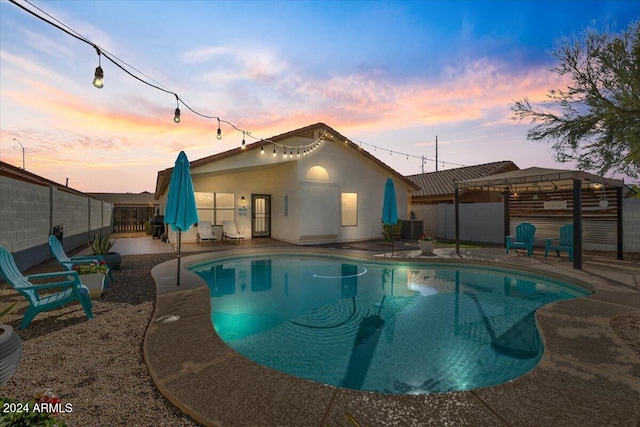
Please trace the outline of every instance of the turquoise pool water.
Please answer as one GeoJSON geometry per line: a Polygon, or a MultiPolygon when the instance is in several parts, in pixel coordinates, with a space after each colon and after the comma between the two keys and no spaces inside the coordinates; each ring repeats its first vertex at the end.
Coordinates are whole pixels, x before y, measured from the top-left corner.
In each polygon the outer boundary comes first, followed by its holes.
{"type": "Polygon", "coordinates": [[[544,348],[534,320],[535,309],[554,301],[588,295],[589,291],[548,279],[516,272],[448,264],[438,265],[383,263],[328,257],[296,256],[261,256],[216,260],[190,267],[207,282],[211,291],[212,321],[216,331],[227,344],[241,354],[263,365],[289,374],[340,387],[394,394],[422,394],[466,390],[499,384],[523,375],[537,365],[544,348]]]}

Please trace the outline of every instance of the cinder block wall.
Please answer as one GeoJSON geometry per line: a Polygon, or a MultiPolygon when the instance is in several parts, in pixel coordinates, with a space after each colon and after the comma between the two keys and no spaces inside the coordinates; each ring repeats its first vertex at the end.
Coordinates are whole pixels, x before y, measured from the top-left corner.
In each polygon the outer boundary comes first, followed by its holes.
{"type": "MultiPolygon", "coordinates": [[[[471,204],[460,204],[460,240],[493,243],[503,243],[503,234],[504,212],[502,203],[475,203],[471,204]]],[[[442,239],[455,239],[455,206],[451,204],[438,204],[436,205],[413,205],[410,209],[414,212],[416,220],[422,220],[424,233],[442,239]]]]}
{"type": "Polygon", "coordinates": [[[19,252],[37,245],[48,238],[50,222],[50,187],[37,185],[9,178],[4,176],[0,176],[0,245],[11,252],[19,252]]]}
{"type": "Polygon", "coordinates": [[[112,204],[97,200],[85,195],[70,193],[54,187],[19,180],[0,175],[0,245],[12,253],[19,268],[24,270],[51,258],[48,243],[48,238],[54,226],[62,224],[64,235],[63,242],[65,250],[69,251],[84,245],[99,231],[110,232],[112,228],[111,221],[112,204]]]}

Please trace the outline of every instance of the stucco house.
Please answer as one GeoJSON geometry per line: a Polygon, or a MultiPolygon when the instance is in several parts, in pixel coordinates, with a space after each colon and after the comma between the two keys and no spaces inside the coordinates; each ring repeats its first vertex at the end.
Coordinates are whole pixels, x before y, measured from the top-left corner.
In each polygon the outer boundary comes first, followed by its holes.
{"type": "MultiPolygon", "coordinates": [[[[385,182],[390,176],[395,184],[399,219],[407,219],[410,195],[418,186],[324,123],[319,123],[190,162],[191,172],[200,220],[211,221],[220,241],[223,221],[234,220],[245,239],[267,237],[295,244],[312,244],[377,239],[382,237],[381,216],[385,182]]],[[[158,171],[155,195],[160,204],[160,211],[164,212],[172,169],[158,171]]],[[[196,241],[197,228],[182,233],[182,242],[196,241]]]]}

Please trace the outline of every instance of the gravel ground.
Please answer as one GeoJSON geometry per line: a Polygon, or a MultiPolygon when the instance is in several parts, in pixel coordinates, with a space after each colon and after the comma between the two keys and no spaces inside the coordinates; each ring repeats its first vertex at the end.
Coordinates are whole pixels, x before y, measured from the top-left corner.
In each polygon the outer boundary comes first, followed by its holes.
{"type": "MultiPolygon", "coordinates": [[[[152,381],[144,363],[142,350],[144,334],[152,315],[155,302],[155,287],[150,271],[153,266],[173,258],[173,254],[123,256],[121,269],[114,272],[116,283],[106,290],[102,297],[94,302],[94,319],[88,322],[79,304],[72,304],[60,309],[39,314],[25,331],[17,331],[23,341],[23,354],[18,370],[0,391],[0,395],[26,402],[35,394],[49,388],[65,403],[73,404],[73,411],[57,416],[71,426],[196,426],[200,425],[184,415],[159,393],[152,381]]],[[[611,326],[640,358],[640,311],[613,319],[611,326]]],[[[1,321],[17,328],[26,307],[26,301],[0,281],[0,308],[17,301],[19,305],[1,321]]],[[[25,275],[60,270],[57,263],[51,260],[28,270],[25,275]]]]}
{"type": "MultiPolygon", "coordinates": [[[[155,299],[155,285],[150,273],[152,267],[175,256],[171,254],[124,256],[120,270],[114,272],[116,282],[98,300],[94,300],[94,318],[88,322],[79,304],[72,304],[56,310],[39,314],[24,331],[18,331],[23,343],[23,355],[18,369],[9,381],[0,391],[0,395],[26,402],[37,393],[49,388],[59,397],[62,403],[71,403],[74,411],[56,416],[71,426],[199,426],[190,418],[183,414],[161,395],[153,383],[143,359],[143,338],[154,309],[155,299]]],[[[3,281],[0,285],[0,308],[16,301],[20,303],[1,321],[17,329],[27,305],[26,301],[12,290],[6,290],[7,285],[3,281]]],[[[54,260],[39,265],[24,273],[29,274],[61,270],[54,260]]]]}

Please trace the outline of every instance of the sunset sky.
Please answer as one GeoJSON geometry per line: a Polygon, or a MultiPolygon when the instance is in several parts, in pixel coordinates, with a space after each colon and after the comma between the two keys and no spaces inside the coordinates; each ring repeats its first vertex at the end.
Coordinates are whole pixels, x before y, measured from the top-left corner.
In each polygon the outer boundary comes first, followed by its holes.
{"type": "MultiPolygon", "coordinates": [[[[178,94],[195,111],[227,121],[251,133],[248,143],[323,121],[406,176],[422,172],[419,156],[426,156],[425,171],[435,171],[435,138],[439,138],[439,169],[512,159],[521,169],[532,166],[570,168],[574,165],[555,163],[549,143],[528,141],[525,134],[530,124],[511,121],[510,103],[516,99],[543,100],[548,89],[564,85],[559,76],[550,70],[555,63],[550,51],[561,37],[579,33],[591,25],[625,30],[630,22],[640,18],[639,0],[597,1],[227,1],[34,1],[20,4],[66,26],[99,46],[144,80],[178,94]]],[[[104,88],[97,89],[91,85],[98,58],[94,48],[33,16],[6,0],[0,0],[0,160],[22,168],[22,151],[18,141],[25,147],[25,169],[42,176],[84,192],[153,192],[158,171],[172,166],[181,149],[193,160],[240,146],[243,134],[222,123],[223,140],[216,140],[217,120],[203,119],[181,106],[182,122],[174,124],[175,96],[140,83],[103,57],[104,88]]]]}

